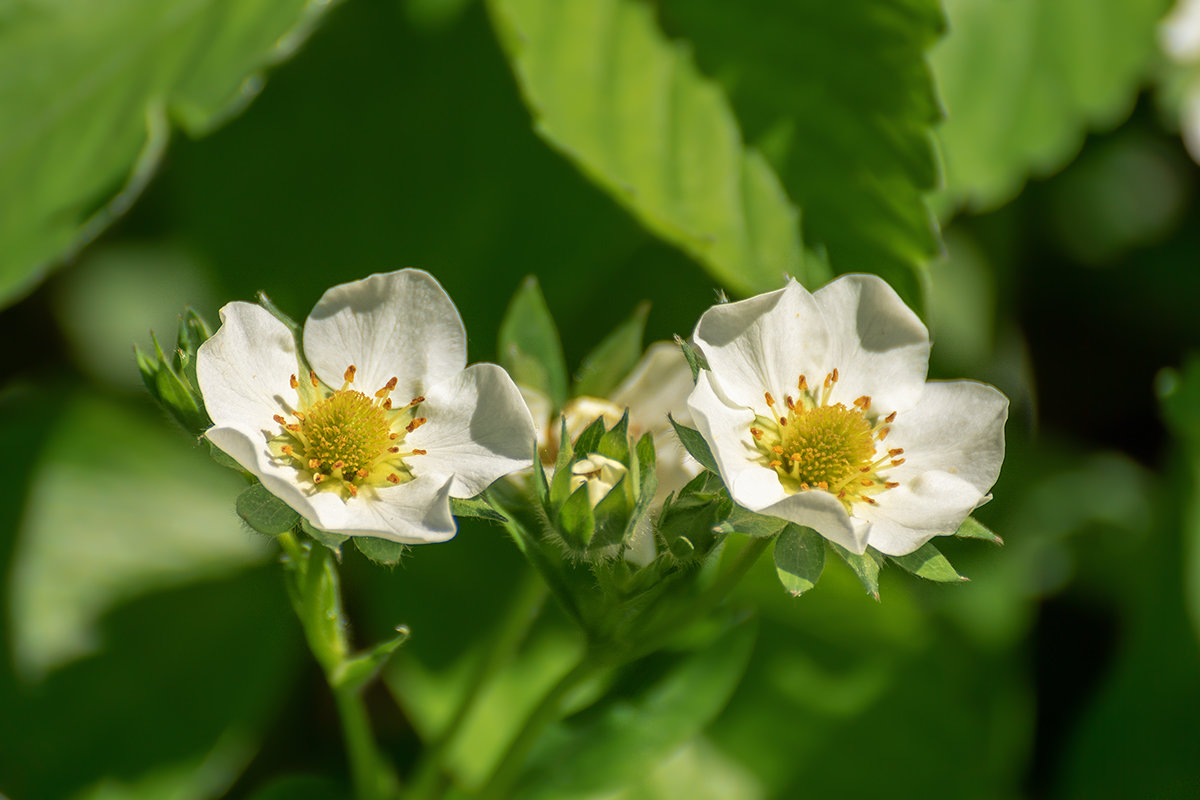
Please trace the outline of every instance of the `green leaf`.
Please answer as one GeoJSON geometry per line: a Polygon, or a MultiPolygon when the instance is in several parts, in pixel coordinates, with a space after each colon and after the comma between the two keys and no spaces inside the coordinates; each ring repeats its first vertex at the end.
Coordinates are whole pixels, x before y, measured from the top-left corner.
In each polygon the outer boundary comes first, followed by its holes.
{"type": "Polygon", "coordinates": [[[54,5],[8,4],[0,31],[0,73],[9,77],[0,84],[0,106],[8,111],[0,119],[0,283],[0,307],[29,290],[53,264],[82,247],[128,208],[155,172],[175,122],[193,136],[203,135],[245,106],[260,83],[258,72],[292,53],[332,3],[312,3],[305,0],[198,0],[166,3],[155,0],[124,0],[102,3],[70,0],[54,5]]]}
{"type": "MultiPolygon", "coordinates": [[[[495,509],[484,496],[480,495],[474,498],[466,499],[450,498],[451,512],[458,517],[468,517],[503,523],[507,520],[505,516],[495,509]]],[[[542,479],[543,484],[545,480],[543,472],[542,479]]]]}
{"type": "Polygon", "coordinates": [[[274,778],[250,795],[249,800],[350,800],[350,796],[345,786],[331,778],[300,774],[274,778]]]}
{"type": "Polygon", "coordinates": [[[556,460],[555,469],[550,483],[549,498],[551,507],[562,504],[568,497],[570,490],[570,466],[574,460],[574,446],[568,435],[565,417],[560,417],[560,448],[556,460]]]}
{"type": "Polygon", "coordinates": [[[862,555],[853,553],[837,544],[832,542],[828,542],[829,546],[845,561],[859,579],[867,593],[877,601],[879,600],[878,575],[884,563],[884,556],[869,546],[862,555]]]}
{"type": "Polygon", "coordinates": [[[823,570],[825,551],[823,538],[812,529],[789,523],[786,528],[775,542],[773,552],[777,575],[786,590],[797,597],[815,586],[823,570]]]}
{"type": "Polygon", "coordinates": [[[1155,26],[1170,4],[1169,0],[1128,0],[1098,4],[1089,0],[946,0],[950,34],[931,56],[948,119],[938,132],[945,160],[947,201],[966,204],[975,209],[995,208],[1018,194],[1028,177],[1048,176],[1076,156],[1088,131],[1112,128],[1131,112],[1141,85],[1159,59],[1155,26]]]}
{"type": "Polygon", "coordinates": [[[680,348],[688,364],[692,374],[693,382],[697,381],[701,369],[708,369],[709,367],[706,359],[702,353],[687,341],[677,335],[673,338],[680,348]]]}
{"type": "Polygon", "coordinates": [[[701,434],[696,430],[677,422],[672,415],[667,416],[681,442],[690,455],[698,461],[701,465],[715,473],[720,473],[708,444],[701,434]]]}
{"type": "Polygon", "coordinates": [[[603,417],[599,417],[587,426],[578,436],[574,445],[574,451],[582,458],[598,450],[601,440],[607,431],[603,417]]]}
{"type": "Polygon", "coordinates": [[[237,514],[252,528],[261,533],[272,536],[291,531],[300,520],[299,514],[270,492],[260,482],[246,488],[238,497],[236,503],[237,514]]]}
{"type": "Polygon", "coordinates": [[[716,532],[724,534],[737,533],[757,538],[775,536],[787,525],[787,521],[779,518],[755,513],[739,506],[734,506],[732,513],[716,527],[716,532]]]}
{"type": "Polygon", "coordinates": [[[771,168],[760,154],[744,145],[737,121],[721,89],[700,75],[684,46],[670,43],[658,28],[650,5],[630,0],[489,0],[488,7],[539,134],[628,210],[644,227],[690,254],[718,280],[740,294],[780,287],[785,273],[805,278],[797,214],[771,168]]]}
{"type": "MultiPolygon", "coordinates": [[[[939,185],[938,165],[930,134],[942,115],[926,55],[945,25],[938,0],[859,0],[851,4],[814,0],[662,0],[663,25],[691,39],[700,68],[721,81],[750,141],[763,152],[801,213],[805,245],[822,253],[834,273],[866,270],[880,274],[915,308],[919,308],[927,276],[925,264],[940,253],[940,237],[924,196],[939,185]]],[[[814,258],[806,260],[810,289],[824,282],[814,258]]]]}
{"type": "Polygon", "coordinates": [[[529,800],[564,800],[608,795],[615,789],[628,784],[706,728],[724,708],[745,671],[756,638],[753,625],[744,624],[730,630],[700,650],[681,656],[666,672],[631,696],[617,697],[577,719],[568,719],[557,736],[547,737],[548,745],[537,752],[514,796],[529,800]]]}
{"type": "Polygon", "coordinates": [[[350,537],[345,535],[325,531],[312,525],[305,519],[301,519],[301,526],[304,533],[316,542],[324,546],[334,554],[339,562],[342,557],[342,548],[344,544],[350,537]]]}
{"type": "Polygon", "coordinates": [[[400,563],[408,549],[406,545],[377,537],[367,536],[354,536],[353,540],[356,547],[366,557],[377,564],[385,566],[394,566],[400,563]]]}
{"type": "Polygon", "coordinates": [[[498,344],[500,364],[510,373],[516,382],[539,391],[549,399],[553,409],[561,409],[567,399],[567,372],[557,328],[547,306],[536,278],[530,275],[522,283],[513,297],[500,327],[498,344]]]}
{"type": "Polygon", "coordinates": [[[957,530],[954,535],[960,538],[971,539],[979,539],[987,541],[997,545],[1004,545],[1003,539],[986,527],[973,517],[967,517],[957,530]]]}
{"type": "Polygon", "coordinates": [[[572,393],[577,396],[583,395],[602,398],[608,397],[626,376],[630,374],[642,356],[643,348],[642,344],[649,307],[649,303],[641,303],[630,317],[619,325],[584,358],[576,378],[572,393]]]}
{"type": "Polygon", "coordinates": [[[595,552],[611,546],[620,544],[623,540],[632,511],[629,500],[628,485],[631,478],[627,473],[613,487],[592,510],[595,522],[594,533],[589,542],[589,549],[595,552]]]}
{"type": "Polygon", "coordinates": [[[943,554],[931,543],[927,543],[914,552],[903,556],[888,556],[892,561],[911,573],[919,577],[938,582],[960,582],[969,580],[957,572],[957,571],[943,554]]]}

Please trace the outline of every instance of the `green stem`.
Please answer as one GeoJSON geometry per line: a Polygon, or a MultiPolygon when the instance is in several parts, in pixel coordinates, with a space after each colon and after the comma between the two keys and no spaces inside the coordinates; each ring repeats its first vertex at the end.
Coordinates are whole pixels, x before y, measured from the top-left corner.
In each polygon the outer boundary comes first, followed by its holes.
{"type": "Polygon", "coordinates": [[[441,795],[444,760],[488,681],[501,666],[511,658],[537,618],[547,595],[546,584],[526,572],[508,609],[504,619],[492,638],[487,650],[479,660],[449,722],[427,748],[416,769],[408,796],[412,798],[437,797],[441,795]]]}
{"type": "Polygon", "coordinates": [[[345,683],[339,680],[350,660],[337,568],[322,545],[300,544],[290,532],[276,537],[288,558],[288,592],[294,609],[301,623],[309,649],[322,668],[335,699],[342,727],[356,800],[386,800],[399,794],[399,781],[394,772],[380,754],[372,733],[361,685],[345,683]]]}
{"type": "Polygon", "coordinates": [[[529,751],[547,726],[560,719],[563,703],[572,691],[601,668],[604,664],[594,657],[591,651],[587,650],[573,669],[561,677],[557,683],[545,694],[526,719],[522,727],[509,744],[480,793],[485,800],[498,800],[510,796],[511,785],[519,775],[529,751]]]}

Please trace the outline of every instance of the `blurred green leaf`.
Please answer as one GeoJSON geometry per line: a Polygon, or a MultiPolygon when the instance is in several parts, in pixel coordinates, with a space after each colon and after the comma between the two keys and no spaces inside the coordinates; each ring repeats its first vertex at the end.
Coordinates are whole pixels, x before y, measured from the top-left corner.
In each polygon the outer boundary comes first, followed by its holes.
{"type": "Polygon", "coordinates": [[[342,547],[350,537],[345,535],[324,531],[312,525],[305,519],[300,519],[301,526],[304,533],[318,543],[322,545],[332,552],[340,563],[342,556],[342,547]]]}
{"type": "Polygon", "coordinates": [[[900,556],[889,556],[890,560],[897,564],[907,571],[919,577],[936,582],[959,582],[967,580],[953,567],[948,559],[931,543],[927,543],[913,552],[900,556]]]}
{"type": "Polygon", "coordinates": [[[350,800],[350,795],[346,786],[332,779],[309,775],[291,775],[275,778],[249,796],[249,800],[350,800]]]}
{"type": "Polygon", "coordinates": [[[604,398],[610,396],[624,378],[630,374],[642,356],[643,348],[642,344],[649,307],[649,303],[641,303],[630,317],[607,336],[584,358],[576,377],[573,394],[604,398]]]}
{"type": "Polygon", "coordinates": [[[780,581],[788,592],[797,597],[815,586],[823,570],[825,557],[824,539],[810,528],[789,524],[776,541],[773,549],[775,568],[780,581]]]}
{"type": "Polygon", "coordinates": [[[941,251],[936,225],[924,197],[940,183],[931,133],[942,114],[926,55],[945,27],[938,0],[863,0],[849,5],[822,0],[666,0],[661,4],[665,27],[692,40],[700,67],[723,84],[751,143],[760,148],[780,176],[787,194],[800,206],[805,245],[822,251],[834,273],[869,271],[882,275],[914,308],[921,308],[927,263],[941,251]]]}
{"type": "Polygon", "coordinates": [[[1018,194],[1028,177],[1051,175],[1076,155],[1088,130],[1113,127],[1132,110],[1138,91],[1157,59],[1156,27],[1170,0],[1128,0],[1101,4],[1086,0],[946,0],[950,33],[931,56],[948,119],[938,132],[945,160],[947,201],[977,209],[998,207],[1018,194]]]}
{"type": "Polygon", "coordinates": [[[680,348],[689,366],[694,383],[698,378],[701,369],[707,369],[708,365],[707,361],[701,352],[677,334],[674,338],[676,343],[680,348]]]}
{"type": "Polygon", "coordinates": [[[624,785],[653,767],[702,730],[725,705],[744,672],[755,638],[756,626],[744,624],[730,630],[700,650],[680,657],[658,680],[631,697],[613,699],[600,708],[583,713],[578,720],[567,719],[561,731],[547,735],[545,746],[535,752],[516,796],[537,800],[589,798],[624,785]]]}
{"type": "Polygon", "coordinates": [[[300,519],[300,515],[268,490],[259,482],[248,487],[236,498],[236,512],[252,529],[269,536],[274,536],[292,530],[300,519]]]}
{"type": "Polygon", "coordinates": [[[539,133],[633,214],[649,230],[692,255],[720,281],[741,294],[780,287],[785,273],[806,279],[796,211],[764,157],[744,145],[737,122],[721,89],[700,75],[683,45],[669,43],[657,26],[650,6],[633,0],[489,0],[491,14],[539,133]]]}
{"type": "Polygon", "coordinates": [[[10,591],[12,628],[18,665],[25,674],[35,676],[101,645],[94,623],[113,606],[149,591],[235,571],[267,558],[267,543],[243,531],[232,508],[240,480],[216,468],[183,436],[165,426],[149,408],[127,407],[96,396],[80,395],[74,399],[43,450],[19,532],[10,591]]]}
{"type": "Polygon", "coordinates": [[[65,3],[8,5],[0,31],[0,73],[9,77],[0,86],[0,106],[9,110],[0,123],[0,254],[0,306],[29,290],[52,265],[93,238],[132,203],[152,176],[164,152],[172,123],[201,136],[244,107],[261,88],[260,70],[290,55],[332,4],[301,0],[120,0],[98,4],[74,0],[65,3]]]}
{"type": "Polygon", "coordinates": [[[567,400],[567,373],[558,331],[535,276],[527,276],[512,298],[500,328],[498,344],[500,364],[511,373],[516,382],[537,390],[549,398],[553,409],[560,409],[567,400]]]}

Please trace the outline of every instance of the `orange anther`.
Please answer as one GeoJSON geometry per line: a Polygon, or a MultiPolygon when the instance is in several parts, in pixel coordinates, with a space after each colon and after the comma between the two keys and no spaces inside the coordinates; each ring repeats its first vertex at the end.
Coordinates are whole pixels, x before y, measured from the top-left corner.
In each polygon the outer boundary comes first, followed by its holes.
{"type": "Polygon", "coordinates": [[[298,388],[299,383],[296,375],[292,374],[289,379],[289,384],[292,389],[298,388]]]}
{"type": "Polygon", "coordinates": [[[282,415],[276,414],[272,417],[274,421],[281,425],[286,425],[286,420],[282,415]]]}
{"type": "Polygon", "coordinates": [[[772,460],[769,464],[770,467],[775,468],[782,466],[782,462],[778,460],[772,460]]]}
{"type": "Polygon", "coordinates": [[[798,387],[800,391],[806,391],[808,388],[807,380],[805,375],[801,374],[798,381],[798,387]]]}
{"type": "Polygon", "coordinates": [[[853,405],[854,405],[865,411],[865,410],[869,409],[871,402],[871,397],[864,395],[853,401],[853,405]]]}
{"type": "Polygon", "coordinates": [[[356,476],[360,479],[364,479],[368,477],[369,473],[365,468],[361,468],[356,472],[356,476]]]}
{"type": "Polygon", "coordinates": [[[412,420],[406,427],[406,431],[410,433],[423,425],[427,422],[427,419],[423,417],[419,417],[412,420]]]}
{"type": "Polygon", "coordinates": [[[423,455],[427,454],[427,450],[417,448],[413,448],[411,455],[423,455]]]}
{"type": "Polygon", "coordinates": [[[309,377],[311,383],[314,388],[319,386],[319,382],[314,370],[310,370],[309,377]]]}
{"type": "Polygon", "coordinates": [[[834,368],[831,374],[832,376],[832,381],[836,383],[839,379],[838,369],[834,368]]]}
{"type": "Polygon", "coordinates": [[[828,491],[829,487],[827,481],[819,481],[816,485],[823,490],[828,491]]]}
{"type": "Polygon", "coordinates": [[[291,456],[293,455],[293,448],[289,445],[283,445],[281,448],[281,452],[286,455],[291,456]]]}
{"type": "Polygon", "coordinates": [[[338,459],[340,460],[335,461],[332,467],[335,470],[343,470],[345,467],[345,461],[338,459]]]}
{"type": "Polygon", "coordinates": [[[890,428],[884,427],[876,434],[877,438],[881,441],[885,439],[890,432],[890,428]]]}
{"type": "Polygon", "coordinates": [[[400,452],[400,448],[398,446],[388,447],[388,452],[393,453],[398,453],[400,452]]]}
{"type": "Polygon", "coordinates": [[[884,421],[887,423],[890,423],[894,421],[897,415],[897,411],[894,411],[886,417],[884,421]]]}
{"type": "Polygon", "coordinates": [[[755,439],[761,439],[763,435],[763,431],[752,427],[750,431],[752,435],[755,439]]]}
{"type": "Polygon", "coordinates": [[[313,483],[318,484],[322,482],[325,478],[325,474],[317,472],[313,476],[313,483]]]}
{"type": "Polygon", "coordinates": [[[319,468],[321,463],[319,459],[315,458],[311,458],[308,463],[308,468],[314,470],[319,468]]]}
{"type": "Polygon", "coordinates": [[[771,449],[777,454],[781,454],[784,452],[784,448],[781,446],[775,446],[771,449]]]}
{"type": "Polygon", "coordinates": [[[423,396],[418,396],[410,401],[410,406],[414,406],[424,402],[426,398],[423,396]]]}
{"type": "Polygon", "coordinates": [[[385,410],[391,410],[393,405],[392,401],[390,397],[384,399],[381,405],[385,410]]]}
{"type": "Polygon", "coordinates": [[[869,504],[877,504],[877,502],[874,498],[867,496],[862,496],[861,499],[869,504]]]}
{"type": "Polygon", "coordinates": [[[770,392],[765,392],[764,395],[765,401],[768,406],[774,406],[775,402],[774,398],[770,392]]]}
{"type": "Polygon", "coordinates": [[[284,427],[291,432],[300,432],[301,428],[298,424],[289,424],[284,427]]]}
{"type": "Polygon", "coordinates": [[[392,473],[386,476],[387,481],[393,484],[398,484],[400,481],[398,474],[392,473]]]}
{"type": "Polygon", "coordinates": [[[344,374],[344,379],[347,383],[351,383],[354,381],[356,372],[356,366],[350,364],[347,368],[344,374]]]}
{"type": "Polygon", "coordinates": [[[345,484],[347,489],[352,497],[356,497],[358,493],[358,488],[353,484],[345,484]]]}
{"type": "Polygon", "coordinates": [[[904,463],[906,459],[902,458],[892,460],[891,465],[894,466],[898,466],[904,463]]]}
{"type": "Polygon", "coordinates": [[[874,485],[874,481],[870,479],[863,479],[859,482],[864,486],[870,486],[874,485]]]}
{"type": "Polygon", "coordinates": [[[884,482],[885,489],[890,489],[899,486],[899,482],[884,482]]]}
{"type": "Polygon", "coordinates": [[[779,424],[781,427],[785,427],[788,425],[788,421],[787,417],[780,417],[779,420],[779,424]]]}
{"type": "Polygon", "coordinates": [[[903,448],[893,448],[888,451],[888,456],[894,457],[904,453],[903,448]]]}
{"type": "Polygon", "coordinates": [[[789,410],[795,410],[795,403],[792,397],[789,395],[785,397],[785,403],[789,410]]]}
{"type": "Polygon", "coordinates": [[[399,438],[400,434],[396,432],[392,432],[388,435],[389,440],[395,440],[399,438]]]}

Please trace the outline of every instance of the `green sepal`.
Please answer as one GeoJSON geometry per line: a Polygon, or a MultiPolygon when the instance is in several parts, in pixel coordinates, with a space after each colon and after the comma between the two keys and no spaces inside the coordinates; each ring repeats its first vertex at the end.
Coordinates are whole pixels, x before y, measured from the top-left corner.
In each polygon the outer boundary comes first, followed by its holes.
{"type": "Polygon", "coordinates": [[[716,527],[716,532],[723,534],[737,533],[756,538],[774,537],[788,525],[787,521],[779,518],[760,514],[750,511],[735,504],[729,516],[716,527]]]}
{"type": "Polygon", "coordinates": [[[667,552],[676,560],[689,561],[701,558],[709,552],[717,540],[715,533],[718,522],[729,516],[733,505],[718,478],[711,473],[702,472],[666,501],[658,521],[658,535],[667,552]]]}
{"type": "Polygon", "coordinates": [[[667,416],[682,444],[689,454],[698,461],[701,465],[715,473],[719,472],[715,459],[707,442],[697,430],[681,424],[674,419],[672,415],[667,416]]]}
{"type": "Polygon", "coordinates": [[[406,642],[410,635],[410,630],[406,625],[396,626],[396,635],[384,641],[367,651],[345,659],[330,677],[331,686],[335,689],[360,690],[373,680],[391,655],[406,642]]]}
{"type": "Polygon", "coordinates": [[[959,538],[972,539],[978,539],[990,542],[997,545],[1004,545],[1003,539],[997,535],[973,517],[968,516],[956,531],[954,535],[959,538]]]}
{"type": "MultiPolygon", "coordinates": [[[[542,508],[548,512],[550,501],[550,487],[541,458],[540,446],[534,440],[533,445],[532,470],[536,497],[542,508]]],[[[570,443],[566,443],[565,447],[570,447],[570,443]]]]}
{"type": "Polygon", "coordinates": [[[177,347],[175,355],[175,370],[189,385],[198,389],[199,385],[196,373],[196,354],[199,347],[213,335],[211,328],[205,320],[193,309],[188,306],[180,317],[177,335],[177,347]]]}
{"type": "Polygon", "coordinates": [[[963,576],[953,567],[948,559],[931,543],[927,543],[910,554],[899,556],[889,556],[890,560],[912,574],[925,579],[938,582],[961,582],[970,580],[963,576]]]}
{"type": "Polygon", "coordinates": [[[560,417],[560,447],[556,460],[554,472],[549,487],[549,507],[546,512],[553,518],[552,508],[559,506],[565,502],[570,492],[570,466],[574,460],[574,446],[568,435],[565,417],[560,417]]]}
{"type": "Polygon", "coordinates": [[[590,545],[595,529],[595,515],[589,501],[587,486],[583,485],[577,488],[562,505],[558,512],[556,525],[568,544],[574,548],[585,549],[590,545]]]}
{"type": "MultiPolygon", "coordinates": [[[[595,553],[620,544],[624,538],[628,522],[631,516],[630,491],[632,476],[630,472],[619,479],[606,496],[599,501],[593,510],[594,524],[594,531],[589,538],[589,549],[595,553]]],[[[619,554],[614,551],[613,555],[619,554]]]]}
{"type": "Polygon", "coordinates": [[[680,348],[688,364],[692,374],[693,382],[698,381],[699,372],[703,369],[709,369],[708,363],[704,355],[696,348],[687,341],[678,335],[675,335],[674,339],[676,343],[680,348]]]}
{"type": "Polygon", "coordinates": [[[154,346],[154,359],[135,348],[135,356],[144,381],[152,396],[189,432],[198,436],[212,425],[206,412],[198,390],[178,373],[163,351],[153,331],[150,337],[154,346]]]}
{"type": "Polygon", "coordinates": [[[644,332],[650,303],[642,302],[630,317],[619,325],[594,348],[583,360],[574,382],[571,394],[578,396],[607,397],[634,368],[642,356],[644,332]]]}
{"type": "Polygon", "coordinates": [[[255,483],[241,492],[236,500],[236,512],[252,529],[269,536],[274,536],[291,531],[300,520],[300,515],[276,496],[271,493],[260,483],[255,483]]]}
{"type": "Polygon", "coordinates": [[[628,431],[629,419],[629,412],[627,408],[621,419],[609,430],[602,435],[594,451],[584,451],[588,452],[594,452],[623,464],[630,464],[629,435],[628,431]]]}
{"type": "Polygon", "coordinates": [[[600,443],[606,432],[604,417],[598,417],[579,434],[573,446],[574,453],[583,458],[589,454],[598,451],[600,443]]]}
{"type": "MultiPolygon", "coordinates": [[[[482,494],[474,498],[466,499],[450,498],[451,512],[457,517],[469,517],[502,523],[506,522],[506,517],[494,508],[482,494]]],[[[545,480],[543,472],[542,480],[543,484],[545,480]]],[[[541,465],[535,465],[535,470],[541,465]]]]}
{"type": "Polygon", "coordinates": [[[342,546],[351,537],[344,535],[325,531],[310,524],[307,519],[301,519],[301,526],[304,533],[318,544],[322,545],[332,552],[340,563],[342,557],[342,546]]]}
{"type": "Polygon", "coordinates": [[[869,546],[863,554],[855,554],[835,543],[828,542],[829,546],[847,563],[863,585],[867,593],[877,601],[879,600],[879,592],[878,579],[880,571],[884,564],[884,556],[869,546]]]}
{"type": "Polygon", "coordinates": [[[777,574],[784,588],[796,598],[815,586],[823,570],[825,558],[825,548],[823,538],[810,528],[788,523],[774,543],[774,561],[777,574]]]}
{"type": "Polygon", "coordinates": [[[498,344],[500,364],[510,373],[516,383],[525,385],[546,395],[555,409],[561,408],[567,400],[567,371],[557,328],[535,277],[529,276],[522,283],[512,298],[500,327],[498,344]]]}
{"type": "Polygon", "coordinates": [[[298,323],[274,304],[266,294],[260,291],[257,294],[258,303],[273,316],[281,322],[288,328],[297,344],[299,346],[301,342],[302,330],[298,323]]]}
{"type": "Polygon", "coordinates": [[[403,544],[371,536],[354,536],[353,540],[356,547],[366,557],[377,564],[390,567],[398,565],[408,550],[408,546],[403,544]]]}

